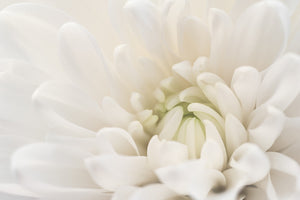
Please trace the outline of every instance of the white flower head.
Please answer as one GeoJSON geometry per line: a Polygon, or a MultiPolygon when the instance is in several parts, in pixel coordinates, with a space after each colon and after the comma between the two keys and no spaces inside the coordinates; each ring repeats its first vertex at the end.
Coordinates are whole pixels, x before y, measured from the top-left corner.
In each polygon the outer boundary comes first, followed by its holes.
{"type": "Polygon", "coordinates": [[[122,43],[115,48],[113,59],[108,59],[91,34],[86,29],[64,13],[51,8],[32,4],[16,4],[0,11],[0,102],[1,158],[0,191],[4,194],[16,195],[16,199],[23,197],[37,199],[108,200],[173,200],[177,199],[190,200],[264,200],[292,200],[300,198],[300,156],[300,120],[299,98],[300,86],[300,34],[299,1],[267,0],[248,1],[244,0],[209,1],[185,0],[164,0],[157,2],[149,0],[109,0],[108,12],[122,43]]]}

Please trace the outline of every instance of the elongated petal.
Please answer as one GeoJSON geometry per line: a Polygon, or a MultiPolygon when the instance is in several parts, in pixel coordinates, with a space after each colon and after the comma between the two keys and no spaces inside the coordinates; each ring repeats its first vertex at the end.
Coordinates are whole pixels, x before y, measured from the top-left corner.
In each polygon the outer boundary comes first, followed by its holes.
{"type": "Polygon", "coordinates": [[[109,94],[109,89],[108,81],[111,80],[111,74],[106,64],[103,56],[101,51],[98,46],[94,38],[84,28],[79,25],[75,23],[68,23],[63,25],[59,33],[61,51],[63,58],[65,70],[66,73],[72,81],[82,87],[97,99],[98,101],[102,99],[104,95],[109,94]]]}
{"type": "Polygon", "coordinates": [[[235,93],[241,104],[244,116],[254,109],[256,101],[258,89],[261,81],[261,76],[257,70],[257,69],[250,67],[240,67],[235,70],[234,73],[231,84],[231,87],[235,93]]]}
{"type": "Polygon", "coordinates": [[[178,40],[180,55],[181,55],[186,59],[193,61],[197,58],[201,56],[205,56],[209,55],[210,47],[210,38],[208,30],[208,28],[199,18],[193,17],[187,17],[180,22],[178,28],[178,40]]]}
{"type": "Polygon", "coordinates": [[[17,151],[12,158],[12,168],[16,176],[17,180],[21,182],[27,188],[41,196],[46,198],[55,199],[59,198],[70,199],[72,198],[78,200],[83,198],[91,200],[102,197],[107,200],[111,196],[100,189],[96,189],[96,185],[91,179],[84,165],[84,159],[92,154],[73,148],[58,145],[48,144],[38,144],[33,144],[22,148],[17,151]]]}
{"type": "Polygon", "coordinates": [[[281,3],[274,1],[261,2],[257,3],[247,9],[239,18],[233,36],[233,47],[235,62],[232,67],[244,65],[248,65],[256,67],[259,71],[269,66],[277,57],[281,53],[287,42],[288,32],[289,16],[286,7],[281,3]],[[272,24],[268,23],[272,20],[272,24]]]}
{"type": "Polygon", "coordinates": [[[245,128],[241,122],[235,117],[232,115],[230,114],[226,116],[225,123],[225,129],[226,143],[226,147],[228,155],[229,157],[233,152],[234,150],[238,148],[241,144],[245,143],[248,139],[248,134],[245,129],[245,128]]]}
{"type": "Polygon", "coordinates": [[[268,150],[279,136],[284,128],[285,118],[284,114],[279,110],[273,107],[260,107],[252,113],[252,117],[249,123],[248,127],[249,137],[249,141],[254,143],[261,147],[264,150],[268,150]]]}
{"type": "Polygon", "coordinates": [[[300,86],[299,82],[300,76],[300,67],[299,69],[300,61],[300,57],[295,54],[287,54],[280,59],[271,66],[264,77],[261,84],[258,95],[256,105],[266,104],[270,104],[284,111],[294,100],[299,94],[300,90],[300,86]]]}
{"type": "Polygon", "coordinates": [[[28,3],[23,3],[10,6],[2,10],[0,14],[0,22],[1,30],[5,30],[1,34],[4,41],[2,42],[4,49],[0,51],[6,51],[1,53],[5,58],[9,58],[27,60],[29,61],[46,72],[57,77],[62,77],[63,75],[60,70],[61,66],[57,36],[57,32],[61,25],[71,20],[71,18],[62,12],[45,6],[28,3]]]}
{"type": "Polygon", "coordinates": [[[88,158],[85,162],[91,176],[97,184],[106,189],[110,190],[114,190],[122,186],[137,186],[153,182],[156,178],[152,171],[149,167],[147,162],[147,158],[142,156],[138,157],[134,156],[132,157],[128,156],[106,155],[95,157],[88,158]]]}
{"type": "Polygon", "coordinates": [[[102,128],[97,135],[97,139],[99,146],[100,152],[103,153],[107,152],[108,153],[115,153],[113,152],[123,155],[131,155],[135,156],[140,154],[139,153],[137,147],[132,137],[125,130],[118,128],[102,128]],[[107,148],[109,149],[104,149],[107,148]]]}
{"type": "Polygon", "coordinates": [[[95,131],[99,130],[101,126],[104,122],[103,113],[98,103],[82,90],[78,88],[73,85],[62,82],[55,82],[47,82],[41,85],[35,92],[33,96],[33,100],[39,105],[51,110],[67,120],[75,124],[86,128],[95,131]]]}

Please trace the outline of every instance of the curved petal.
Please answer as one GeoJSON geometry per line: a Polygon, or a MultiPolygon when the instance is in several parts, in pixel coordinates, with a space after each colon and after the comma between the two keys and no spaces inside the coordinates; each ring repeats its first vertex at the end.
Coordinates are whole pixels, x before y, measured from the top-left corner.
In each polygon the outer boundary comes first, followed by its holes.
{"type": "Polygon", "coordinates": [[[74,85],[62,82],[51,81],[44,83],[37,89],[33,95],[33,101],[37,104],[53,111],[65,119],[79,126],[95,131],[99,130],[104,123],[105,123],[105,119],[102,111],[98,103],[82,90],[74,86],[74,85]]]}
{"type": "Polygon", "coordinates": [[[195,61],[197,57],[203,56],[207,56],[209,55],[210,47],[210,37],[207,25],[202,22],[199,18],[195,17],[187,17],[183,19],[182,19],[178,25],[178,42],[180,55],[184,57],[183,58],[191,61],[195,61]]]}
{"type": "Polygon", "coordinates": [[[53,199],[61,198],[66,199],[74,199],[78,200],[83,198],[90,200],[95,200],[102,197],[107,200],[111,196],[101,189],[97,189],[97,185],[93,182],[84,166],[84,159],[92,154],[73,148],[52,144],[41,144],[39,143],[26,146],[18,150],[12,157],[12,169],[16,176],[16,178],[22,185],[41,196],[41,197],[53,199]]]}
{"type": "Polygon", "coordinates": [[[9,6],[0,12],[0,22],[1,30],[6,30],[0,33],[4,34],[5,42],[0,44],[8,44],[8,48],[3,45],[5,53],[6,54],[13,50],[13,52],[20,52],[21,57],[13,54],[13,56],[8,55],[3,57],[10,58],[18,58],[29,61],[40,68],[44,71],[56,77],[62,77],[63,75],[60,69],[61,65],[59,56],[59,52],[57,36],[57,32],[61,25],[71,20],[71,18],[62,12],[55,9],[40,5],[28,3],[22,3],[9,6]]]}
{"type": "Polygon", "coordinates": [[[163,168],[157,169],[156,172],[161,182],[165,184],[168,187],[173,190],[177,193],[183,195],[189,195],[193,198],[198,199],[204,199],[213,188],[218,187],[225,184],[225,179],[222,173],[216,170],[208,169],[204,168],[203,162],[197,161],[191,161],[175,166],[171,166],[163,168]]]}
{"type": "Polygon", "coordinates": [[[228,114],[225,119],[225,127],[226,147],[228,155],[228,156],[232,156],[231,155],[236,148],[237,150],[237,148],[248,140],[248,134],[243,125],[237,118],[230,114],[228,114]]]}
{"type": "Polygon", "coordinates": [[[229,165],[234,169],[238,170],[243,173],[246,177],[246,184],[252,184],[262,180],[263,179],[267,176],[270,170],[270,163],[266,154],[257,146],[253,144],[249,143],[245,143],[238,148],[234,151],[229,162],[229,165]]]}
{"type": "Polygon", "coordinates": [[[284,114],[279,110],[271,106],[263,106],[258,108],[252,113],[250,117],[250,121],[247,129],[249,133],[249,141],[254,143],[261,147],[263,150],[267,150],[273,145],[275,141],[280,135],[281,134],[284,127],[286,118],[284,114]]]}
{"type": "Polygon", "coordinates": [[[299,95],[300,89],[299,78],[300,80],[300,67],[299,69],[300,61],[300,57],[295,54],[286,54],[271,66],[267,71],[264,77],[260,86],[257,98],[257,103],[256,101],[257,106],[264,104],[269,104],[274,106],[281,110],[285,110],[295,99],[299,95]]]}
{"type": "Polygon", "coordinates": [[[139,153],[136,145],[133,139],[128,132],[120,128],[103,128],[98,132],[97,136],[97,140],[99,145],[100,153],[106,153],[104,152],[111,153],[116,153],[122,155],[134,156],[139,155],[139,153]]]}
{"type": "Polygon", "coordinates": [[[231,87],[235,93],[241,104],[242,109],[243,113],[243,116],[246,116],[255,108],[258,89],[261,82],[261,76],[259,72],[255,68],[251,67],[238,67],[234,72],[233,77],[231,83],[231,87]]]}
{"type": "Polygon", "coordinates": [[[176,142],[172,141],[160,140],[159,141],[158,136],[153,136],[148,145],[147,155],[149,163],[149,164],[153,169],[163,167],[170,165],[178,164],[187,160],[188,158],[188,150],[186,145],[176,142]]]}
{"type": "Polygon", "coordinates": [[[283,4],[276,1],[261,1],[251,6],[238,18],[235,30],[233,34],[233,53],[232,55],[234,59],[233,67],[248,65],[255,67],[260,71],[269,66],[281,53],[286,45],[288,34],[289,16],[287,8],[283,4]]]}
{"type": "Polygon", "coordinates": [[[86,165],[91,176],[97,184],[105,189],[110,190],[115,190],[122,186],[137,186],[152,182],[156,180],[156,178],[149,166],[146,157],[138,156],[128,156],[106,155],[102,155],[104,156],[90,157],[85,160],[86,165]]]}
{"type": "Polygon", "coordinates": [[[111,74],[108,68],[101,51],[97,45],[96,41],[84,28],[79,25],[75,23],[66,23],[60,28],[59,35],[61,51],[63,60],[65,64],[64,67],[66,73],[72,81],[82,87],[97,99],[99,102],[104,96],[109,94],[109,80],[111,83],[111,74]]]}

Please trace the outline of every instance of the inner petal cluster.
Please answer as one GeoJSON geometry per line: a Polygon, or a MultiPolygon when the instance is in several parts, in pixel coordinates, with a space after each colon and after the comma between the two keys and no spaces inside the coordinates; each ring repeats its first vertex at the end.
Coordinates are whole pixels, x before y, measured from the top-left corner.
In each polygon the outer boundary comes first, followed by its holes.
{"type": "MultiPolygon", "coordinates": [[[[223,84],[223,80],[215,74],[207,72],[199,71],[190,75],[194,77],[194,80],[188,79],[192,82],[187,82],[184,77],[188,73],[187,69],[179,73],[174,73],[174,75],[161,81],[160,87],[156,89],[154,93],[156,101],[152,109],[145,110],[141,113],[151,113],[142,123],[147,132],[153,135],[157,134],[162,139],[177,141],[184,144],[188,147],[189,157],[191,159],[200,158],[202,148],[206,140],[206,132],[205,121],[209,121],[215,128],[218,132],[221,139],[225,144],[224,119],[219,109],[215,98],[212,94],[216,84],[223,84]]],[[[180,63],[179,66],[183,67],[184,63],[180,63]]],[[[192,70],[195,66],[189,68],[192,70]]]]}

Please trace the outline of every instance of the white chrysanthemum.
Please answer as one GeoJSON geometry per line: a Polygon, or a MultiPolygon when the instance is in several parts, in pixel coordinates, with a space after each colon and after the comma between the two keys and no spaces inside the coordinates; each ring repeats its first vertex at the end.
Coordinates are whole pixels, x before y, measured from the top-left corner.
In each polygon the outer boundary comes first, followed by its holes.
{"type": "Polygon", "coordinates": [[[300,195],[300,148],[300,98],[300,31],[299,0],[259,0],[253,1],[241,0],[207,1],[163,0],[158,3],[148,0],[110,0],[108,9],[113,24],[124,43],[115,49],[113,63],[105,57],[93,38],[86,30],[60,11],[32,4],[19,4],[8,7],[0,12],[0,131],[1,154],[0,191],[4,194],[16,195],[16,199],[87,200],[173,200],[177,199],[210,200],[297,200],[300,195]]]}

